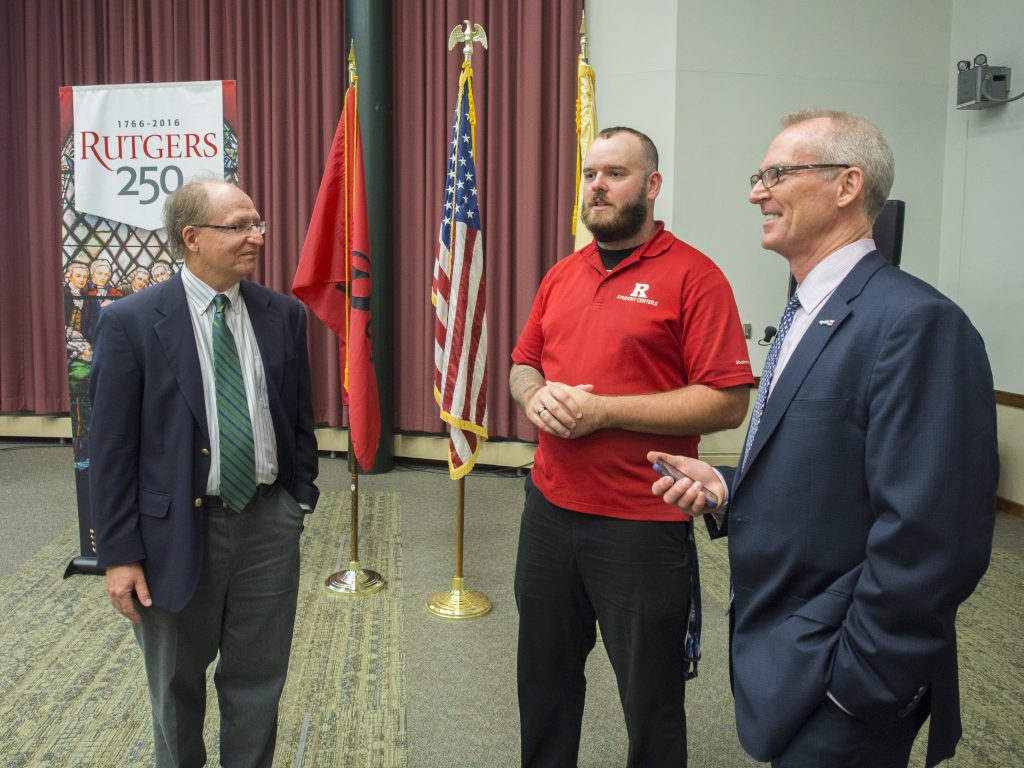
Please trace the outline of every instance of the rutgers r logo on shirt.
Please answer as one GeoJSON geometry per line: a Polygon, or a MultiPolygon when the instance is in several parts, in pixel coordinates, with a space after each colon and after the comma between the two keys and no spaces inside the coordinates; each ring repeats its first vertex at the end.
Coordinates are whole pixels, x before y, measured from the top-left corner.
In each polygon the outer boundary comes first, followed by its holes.
{"type": "Polygon", "coordinates": [[[616,299],[623,301],[639,303],[654,306],[658,306],[658,301],[647,298],[647,293],[650,289],[650,284],[637,282],[630,295],[619,294],[616,299]]]}

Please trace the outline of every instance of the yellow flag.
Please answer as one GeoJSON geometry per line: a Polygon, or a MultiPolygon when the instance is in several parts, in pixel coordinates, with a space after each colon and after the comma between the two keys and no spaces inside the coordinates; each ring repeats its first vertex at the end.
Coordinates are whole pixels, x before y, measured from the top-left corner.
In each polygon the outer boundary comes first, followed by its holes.
{"type": "Polygon", "coordinates": [[[594,69],[589,65],[581,54],[578,60],[578,85],[576,105],[576,128],[578,139],[578,148],[576,174],[576,198],[574,206],[572,231],[575,237],[575,249],[577,250],[591,242],[593,236],[582,221],[583,193],[582,165],[586,158],[587,151],[598,133],[596,107],[596,78],[594,69]]]}

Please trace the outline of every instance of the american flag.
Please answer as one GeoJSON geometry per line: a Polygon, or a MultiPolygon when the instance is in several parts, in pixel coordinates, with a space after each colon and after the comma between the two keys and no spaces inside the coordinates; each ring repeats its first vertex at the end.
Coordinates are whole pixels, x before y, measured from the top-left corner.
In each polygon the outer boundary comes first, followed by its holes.
{"type": "Polygon", "coordinates": [[[470,65],[464,61],[452,127],[437,258],[433,267],[432,298],[436,311],[434,392],[442,420],[450,425],[449,466],[452,479],[461,478],[472,469],[482,443],[486,438],[487,336],[483,245],[475,164],[475,120],[470,65]]]}

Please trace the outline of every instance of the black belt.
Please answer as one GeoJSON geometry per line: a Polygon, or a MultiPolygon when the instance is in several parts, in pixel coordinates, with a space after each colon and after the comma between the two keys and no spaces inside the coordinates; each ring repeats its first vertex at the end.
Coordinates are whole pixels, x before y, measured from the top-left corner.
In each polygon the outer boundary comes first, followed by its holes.
{"type": "MultiPolygon", "coordinates": [[[[220,496],[214,495],[205,495],[203,504],[206,511],[225,510],[231,510],[229,506],[220,496]]],[[[248,502],[247,506],[269,494],[275,486],[274,484],[261,484],[257,486],[254,497],[248,502]]]]}

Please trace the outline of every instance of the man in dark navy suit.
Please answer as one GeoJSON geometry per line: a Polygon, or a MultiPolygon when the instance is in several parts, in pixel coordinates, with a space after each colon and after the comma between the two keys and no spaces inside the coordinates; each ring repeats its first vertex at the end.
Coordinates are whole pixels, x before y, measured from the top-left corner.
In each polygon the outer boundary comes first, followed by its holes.
{"type": "Polygon", "coordinates": [[[961,734],[955,618],[959,606],[971,593],[989,564],[998,469],[993,382],[982,340],[960,308],[933,288],[888,264],[871,239],[872,224],[888,195],[895,171],[892,152],[875,125],[849,114],[820,111],[789,115],[751,182],[750,200],[764,215],[762,246],[785,257],[798,286],[765,364],[745,446],[737,468],[717,468],[683,457],[650,453],[694,478],[654,482],[652,491],[692,515],[704,511],[705,487],[724,501],[706,520],[712,535],[728,535],[733,590],[731,660],[739,739],[750,754],[779,768],[891,768],[906,766],[915,736],[930,713],[927,766],[952,756],[961,734]]]}
{"type": "Polygon", "coordinates": [[[187,183],[168,199],[164,215],[171,251],[185,266],[169,280],[119,300],[100,312],[91,383],[95,428],[91,454],[91,500],[99,565],[106,568],[107,589],[114,607],[131,621],[145,660],[153,713],[157,766],[203,766],[207,757],[202,733],[206,700],[206,669],[219,653],[215,677],[221,716],[221,765],[270,767],[276,738],[278,700],[286,677],[299,580],[299,539],[305,515],[316,503],[317,452],[312,419],[305,313],[297,302],[245,279],[254,271],[266,227],[249,196],[231,184],[213,180],[187,183]]]}

